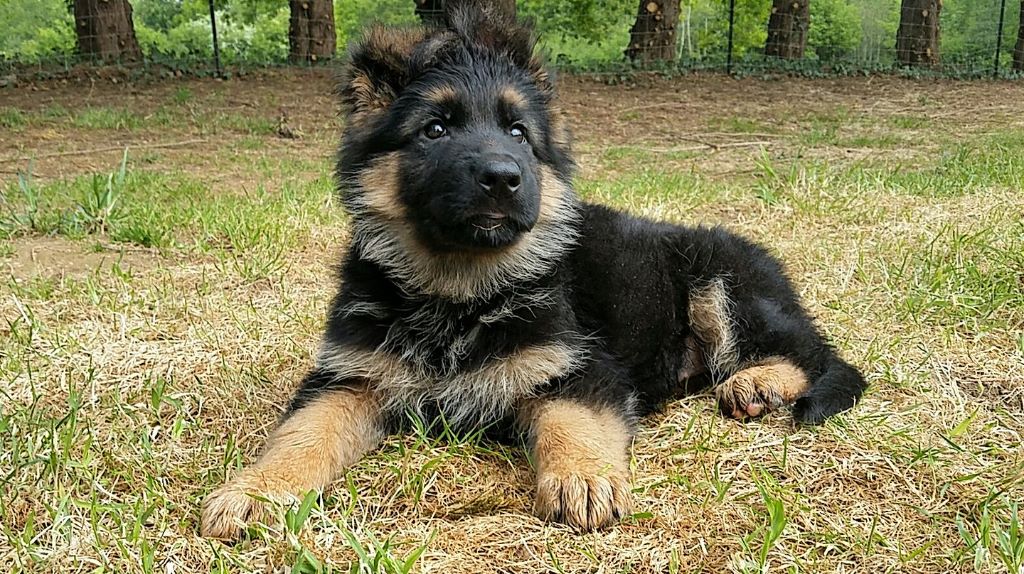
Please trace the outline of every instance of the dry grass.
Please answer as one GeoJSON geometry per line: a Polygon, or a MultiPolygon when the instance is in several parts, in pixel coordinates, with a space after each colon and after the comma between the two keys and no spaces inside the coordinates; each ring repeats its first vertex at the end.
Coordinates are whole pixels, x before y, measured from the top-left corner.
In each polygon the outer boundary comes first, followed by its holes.
{"type": "MultiPolygon", "coordinates": [[[[585,536],[531,517],[532,478],[523,451],[470,438],[395,437],[347,474],[311,511],[288,510],[284,526],[252,529],[249,540],[230,547],[197,537],[199,501],[233,469],[251,460],[311,359],[332,285],[331,266],[345,239],[346,220],[331,197],[329,162],[337,126],[325,78],[296,71],[249,83],[193,82],[134,87],[43,86],[4,99],[0,160],[134,144],[202,139],[193,146],[133,150],[113,206],[93,202],[93,173],[116,170],[119,151],[40,158],[30,183],[5,174],[0,261],[6,269],[0,309],[0,563],[27,572],[361,571],[398,573],[408,559],[413,572],[1024,572],[1024,537],[1018,512],[1024,496],[1024,113],[1024,85],[916,82],[886,79],[757,81],[698,76],[622,87],[568,78],[564,104],[578,128],[582,194],[639,213],[684,222],[721,223],[754,236],[781,254],[827,332],[873,383],[861,406],[817,428],[796,428],[784,412],[747,425],[719,417],[708,395],[681,400],[642,427],[632,459],[638,514],[618,527],[585,536]],[[307,136],[283,141],[269,128],[286,101],[290,120],[307,136]]],[[[10,172],[28,167],[17,159],[0,164],[10,172]]]]}

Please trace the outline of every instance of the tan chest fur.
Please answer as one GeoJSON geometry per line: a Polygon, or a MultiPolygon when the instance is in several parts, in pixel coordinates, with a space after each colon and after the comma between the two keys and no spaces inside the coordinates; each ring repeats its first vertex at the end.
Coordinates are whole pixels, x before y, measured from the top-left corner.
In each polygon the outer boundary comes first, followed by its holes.
{"type": "Polygon", "coordinates": [[[555,342],[518,349],[505,356],[495,357],[476,368],[443,376],[436,375],[382,351],[370,351],[327,344],[322,346],[317,362],[319,368],[335,374],[338,379],[359,379],[367,382],[385,411],[393,412],[410,409],[421,414],[426,406],[436,406],[452,426],[487,424],[510,415],[517,404],[536,395],[543,385],[578,368],[585,357],[585,351],[562,343],[555,342]]]}

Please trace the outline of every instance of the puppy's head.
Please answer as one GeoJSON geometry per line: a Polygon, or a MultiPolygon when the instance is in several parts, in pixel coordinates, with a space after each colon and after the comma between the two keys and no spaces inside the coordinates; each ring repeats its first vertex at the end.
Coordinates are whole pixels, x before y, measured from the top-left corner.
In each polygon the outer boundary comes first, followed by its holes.
{"type": "Polygon", "coordinates": [[[534,37],[529,27],[519,23],[509,14],[484,11],[465,1],[451,9],[444,27],[403,29],[372,26],[350,50],[349,64],[340,89],[348,119],[339,164],[339,180],[345,203],[363,228],[401,240],[405,250],[415,252],[418,258],[440,258],[450,265],[452,256],[482,267],[488,262],[496,264],[539,241],[552,248],[557,239],[572,239],[574,200],[569,184],[573,168],[566,129],[553,103],[553,86],[540,61],[534,55],[534,37]]]}

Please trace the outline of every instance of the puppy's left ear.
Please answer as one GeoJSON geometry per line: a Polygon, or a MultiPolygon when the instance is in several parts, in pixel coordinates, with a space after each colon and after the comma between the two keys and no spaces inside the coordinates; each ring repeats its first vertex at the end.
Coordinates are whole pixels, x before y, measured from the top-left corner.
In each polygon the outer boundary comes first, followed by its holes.
{"type": "Polygon", "coordinates": [[[375,25],[367,29],[361,38],[351,45],[339,89],[343,105],[354,120],[388,107],[410,80],[413,55],[417,48],[427,37],[427,30],[422,28],[400,28],[375,25]]]}

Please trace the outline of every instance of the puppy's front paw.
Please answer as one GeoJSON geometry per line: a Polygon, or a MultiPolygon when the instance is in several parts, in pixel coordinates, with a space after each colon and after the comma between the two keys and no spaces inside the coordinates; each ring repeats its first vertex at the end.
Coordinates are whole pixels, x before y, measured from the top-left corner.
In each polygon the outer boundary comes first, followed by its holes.
{"type": "Polygon", "coordinates": [[[201,533],[203,537],[226,540],[236,540],[241,537],[242,532],[248,524],[264,521],[268,515],[265,503],[256,496],[288,503],[295,501],[297,496],[273,487],[257,477],[243,475],[229,482],[209,494],[203,503],[201,514],[201,533]]]}
{"type": "Polygon", "coordinates": [[[577,529],[588,531],[612,525],[631,513],[632,507],[632,494],[628,476],[610,468],[607,472],[569,472],[565,473],[547,472],[539,474],[535,511],[541,519],[563,522],[577,529]]]}

